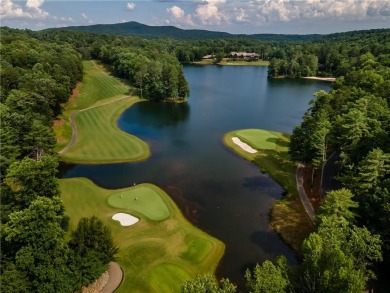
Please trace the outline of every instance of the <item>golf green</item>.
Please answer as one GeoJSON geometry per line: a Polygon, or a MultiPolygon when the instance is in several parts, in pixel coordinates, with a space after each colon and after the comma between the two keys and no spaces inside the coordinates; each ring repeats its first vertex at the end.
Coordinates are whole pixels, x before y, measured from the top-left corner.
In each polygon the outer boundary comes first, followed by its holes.
{"type": "Polygon", "coordinates": [[[275,148],[276,144],[276,143],[279,139],[277,136],[270,131],[259,129],[246,129],[242,130],[236,131],[236,135],[243,141],[249,144],[256,149],[263,149],[261,150],[269,149],[271,150],[275,148]]]}
{"type": "Polygon", "coordinates": [[[125,191],[119,192],[112,195],[108,198],[108,203],[113,207],[126,209],[136,211],[141,213],[151,220],[158,221],[168,218],[169,212],[167,207],[155,190],[154,190],[146,186],[142,184],[131,188],[125,191]]]}
{"type": "Polygon", "coordinates": [[[152,184],[141,184],[137,186],[114,190],[101,188],[86,178],[60,179],[61,193],[61,198],[64,204],[65,212],[70,218],[68,236],[75,229],[80,218],[85,217],[97,216],[111,229],[114,239],[120,248],[117,259],[124,273],[122,283],[115,292],[130,292],[134,293],[155,292],[180,292],[180,287],[183,282],[193,278],[197,275],[206,273],[213,274],[224,252],[224,244],[216,238],[212,237],[191,224],[184,217],[179,209],[172,200],[163,190],[152,184]],[[136,210],[132,206],[130,213],[127,207],[116,208],[109,204],[109,198],[115,202],[121,197],[134,202],[134,196],[140,199],[144,196],[140,211],[136,210]],[[126,212],[141,219],[136,225],[128,226],[122,226],[111,217],[119,212],[126,212]],[[151,213],[154,217],[163,217],[164,213],[167,213],[164,219],[158,221],[150,219],[147,212],[148,207],[155,211],[151,213]],[[157,203],[152,203],[145,198],[148,198],[157,203]]]}

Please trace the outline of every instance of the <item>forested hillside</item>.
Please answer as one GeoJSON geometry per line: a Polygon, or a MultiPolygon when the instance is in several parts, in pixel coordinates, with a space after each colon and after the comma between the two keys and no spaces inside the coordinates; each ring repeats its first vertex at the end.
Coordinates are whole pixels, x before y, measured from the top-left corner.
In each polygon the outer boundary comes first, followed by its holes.
{"type": "MultiPolygon", "coordinates": [[[[371,53],[366,53],[359,55],[344,76],[338,79],[330,93],[322,92],[316,93],[316,98],[312,103],[310,108],[304,116],[302,124],[296,127],[291,138],[290,152],[293,159],[311,165],[315,168],[321,169],[328,160],[331,155],[337,156],[337,164],[339,172],[337,177],[342,187],[346,188],[338,197],[332,199],[333,213],[344,215],[346,225],[362,227],[371,233],[380,236],[383,255],[383,264],[376,268],[383,281],[390,267],[390,221],[390,124],[390,111],[389,107],[390,95],[390,65],[387,61],[390,49],[387,42],[387,52],[385,46],[383,52],[376,57],[371,53]],[[346,214],[346,206],[350,207],[346,214]]],[[[360,249],[368,251],[369,244],[365,249],[363,243],[358,245],[363,245],[360,249]]],[[[324,194],[326,204],[329,195],[324,194]]],[[[361,234],[360,239],[365,239],[361,234]]]]}

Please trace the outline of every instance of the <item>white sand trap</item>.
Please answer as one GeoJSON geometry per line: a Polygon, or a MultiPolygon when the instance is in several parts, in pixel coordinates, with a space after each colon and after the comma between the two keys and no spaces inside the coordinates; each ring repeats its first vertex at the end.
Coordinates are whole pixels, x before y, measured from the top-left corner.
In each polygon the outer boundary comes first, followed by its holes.
{"type": "Polygon", "coordinates": [[[243,149],[245,151],[249,153],[257,153],[257,150],[254,149],[247,144],[243,142],[237,137],[232,137],[232,141],[237,145],[243,149]]]}
{"type": "Polygon", "coordinates": [[[119,221],[122,226],[129,226],[134,224],[138,222],[139,220],[138,218],[133,216],[129,214],[123,213],[117,213],[111,217],[113,218],[111,219],[119,221]]]}

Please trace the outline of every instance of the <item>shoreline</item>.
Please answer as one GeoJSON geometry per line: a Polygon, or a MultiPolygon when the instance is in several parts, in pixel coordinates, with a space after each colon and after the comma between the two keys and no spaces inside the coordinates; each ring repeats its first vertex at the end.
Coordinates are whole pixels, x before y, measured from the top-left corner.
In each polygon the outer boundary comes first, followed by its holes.
{"type": "Polygon", "coordinates": [[[313,76],[310,76],[306,77],[301,77],[304,79],[313,80],[324,81],[331,82],[335,82],[336,80],[336,78],[332,77],[319,77],[313,76]]]}
{"type": "MultiPolygon", "coordinates": [[[[237,130],[226,133],[223,138],[224,145],[241,157],[253,163],[259,167],[259,172],[266,173],[278,184],[286,191],[279,200],[276,200],[269,212],[270,217],[269,224],[287,246],[299,255],[300,248],[303,241],[314,229],[313,223],[306,212],[302,203],[299,197],[296,181],[296,165],[290,161],[285,144],[288,143],[289,139],[287,134],[259,129],[257,131],[266,133],[273,137],[277,137],[278,141],[274,149],[271,149],[267,143],[267,136],[264,140],[264,150],[256,145],[257,153],[250,153],[244,150],[232,141],[232,137],[239,136],[237,133],[243,131],[248,131],[248,129],[243,130],[237,130]]],[[[250,141],[241,137],[241,140],[250,144],[250,141]]]]}

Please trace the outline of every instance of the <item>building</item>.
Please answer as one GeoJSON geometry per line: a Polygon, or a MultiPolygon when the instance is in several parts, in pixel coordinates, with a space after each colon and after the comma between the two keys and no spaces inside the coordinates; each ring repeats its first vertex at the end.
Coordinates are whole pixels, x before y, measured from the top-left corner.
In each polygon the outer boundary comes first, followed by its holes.
{"type": "Polygon", "coordinates": [[[259,60],[260,55],[255,53],[239,52],[231,52],[230,56],[229,57],[233,59],[242,59],[246,60],[255,61],[259,60]]]}

